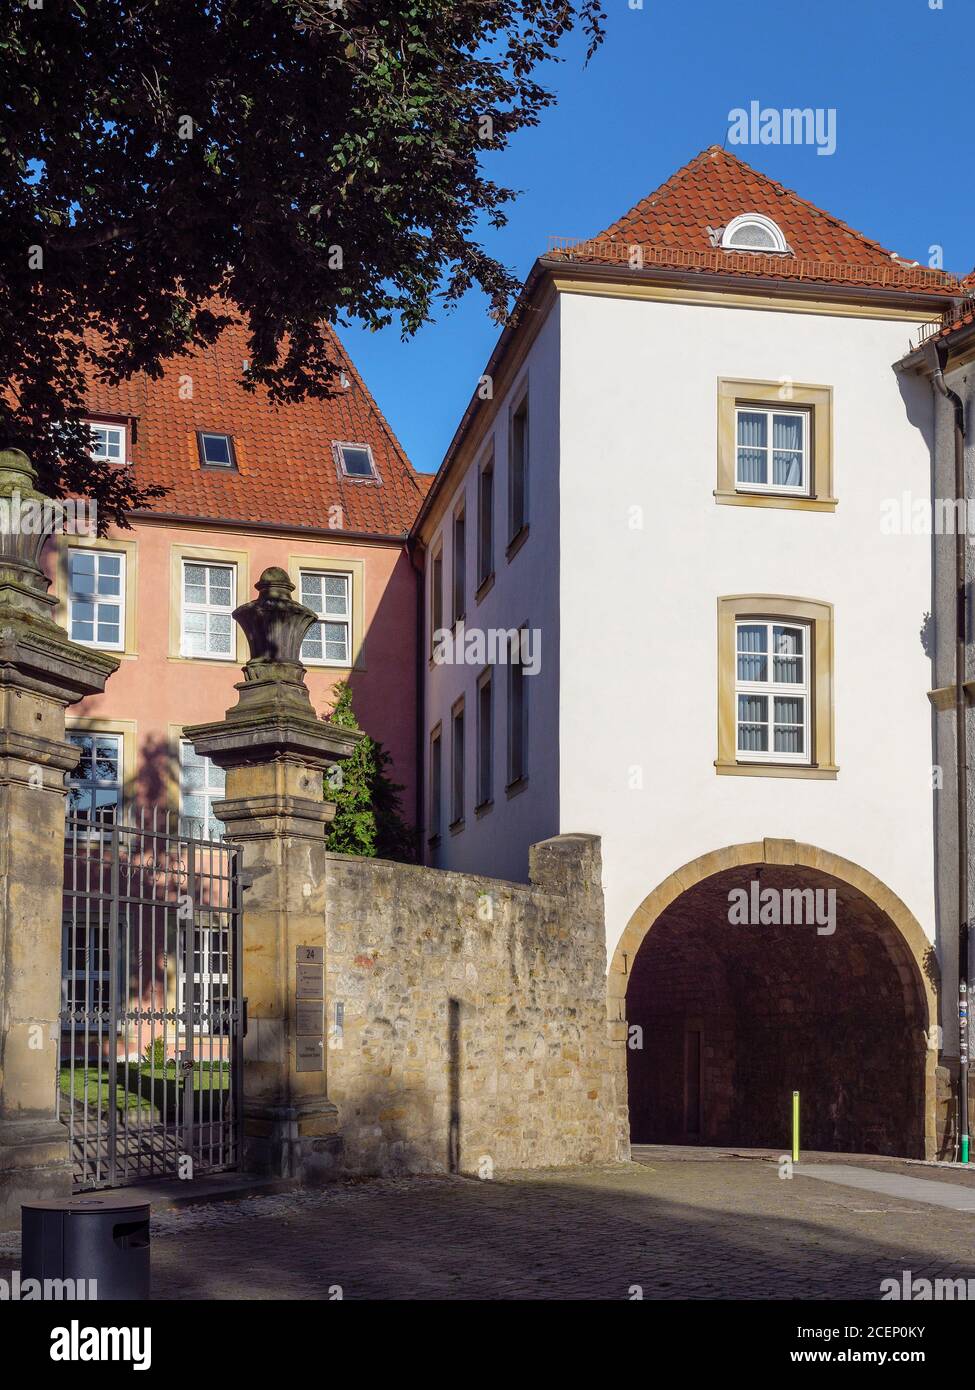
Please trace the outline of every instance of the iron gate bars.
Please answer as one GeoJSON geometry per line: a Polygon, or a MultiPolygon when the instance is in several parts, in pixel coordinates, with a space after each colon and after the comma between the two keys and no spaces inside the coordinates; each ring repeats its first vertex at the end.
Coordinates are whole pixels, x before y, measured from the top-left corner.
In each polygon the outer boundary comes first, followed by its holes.
{"type": "Polygon", "coordinates": [[[200,822],[182,822],[171,812],[137,807],[126,813],[67,815],[64,870],[62,1002],[57,1114],[68,1125],[77,1191],[116,1186],[165,1177],[184,1177],[236,1167],[240,1148],[242,1054],[239,853],[235,845],[198,830],[200,822]]]}

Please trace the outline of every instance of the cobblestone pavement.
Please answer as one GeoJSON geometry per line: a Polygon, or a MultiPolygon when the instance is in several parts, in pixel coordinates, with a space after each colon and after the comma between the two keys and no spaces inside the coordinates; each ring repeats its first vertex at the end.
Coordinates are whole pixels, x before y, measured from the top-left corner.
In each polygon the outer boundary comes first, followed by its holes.
{"type": "MultiPolygon", "coordinates": [[[[627,1165],[502,1175],[491,1181],[441,1177],[350,1183],[314,1193],[270,1195],[160,1212],[153,1217],[153,1288],[155,1299],[326,1299],[340,1291],[345,1299],[627,1299],[637,1284],[647,1299],[877,1299],[881,1280],[910,1269],[914,1277],[975,1278],[975,1216],[800,1176],[783,1181],[774,1162],[730,1157],[717,1162],[664,1157],[627,1165]]],[[[17,1264],[15,1246],[0,1236],[0,1276],[17,1264]]],[[[928,1169],[886,1160],[883,1168],[916,1178],[928,1176],[928,1169]]]]}

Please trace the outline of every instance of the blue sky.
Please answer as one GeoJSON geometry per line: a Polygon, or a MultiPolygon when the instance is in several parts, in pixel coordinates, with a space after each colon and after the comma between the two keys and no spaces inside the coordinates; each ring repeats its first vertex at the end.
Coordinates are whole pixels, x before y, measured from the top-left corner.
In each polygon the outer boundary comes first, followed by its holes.
{"type": "MultiPolygon", "coordinates": [[[[486,166],[492,177],[524,192],[510,210],[508,227],[485,237],[487,248],[523,278],[551,234],[582,237],[595,234],[709,144],[725,144],[731,110],[757,100],[764,107],[836,108],[837,149],[828,157],[807,146],[730,146],[740,157],[899,253],[927,265],[932,244],[942,246],[945,268],[965,273],[975,265],[975,195],[972,178],[971,56],[975,39],[975,0],[943,0],[943,9],[931,9],[936,0],[787,0],[643,0],[643,9],[630,9],[628,0],[603,0],[608,14],[608,41],[586,69],[581,38],[564,47],[565,63],[546,68],[546,81],[559,95],[559,104],[486,166]]],[[[418,470],[436,471],[498,335],[482,295],[476,292],[406,343],[394,329],[371,335],[352,326],[341,335],[418,470]]]]}

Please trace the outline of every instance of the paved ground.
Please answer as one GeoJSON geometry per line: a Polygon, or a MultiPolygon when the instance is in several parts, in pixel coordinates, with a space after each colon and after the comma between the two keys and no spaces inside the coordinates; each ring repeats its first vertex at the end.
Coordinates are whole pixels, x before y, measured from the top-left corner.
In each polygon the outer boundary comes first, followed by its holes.
{"type": "MultiPolygon", "coordinates": [[[[918,1182],[931,1181],[937,1194],[959,1174],[886,1160],[855,1164],[865,1181],[890,1172],[911,1178],[907,1198],[801,1175],[782,1180],[777,1164],[767,1160],[643,1150],[638,1164],[503,1176],[487,1182],[457,1178],[413,1178],[344,1185],[316,1193],[281,1193],[161,1212],[153,1216],[154,1298],[321,1299],[331,1297],[393,1299],[627,1299],[636,1285],[647,1299],[877,1299],[881,1280],[911,1270],[913,1277],[975,1278],[975,1215],[918,1200],[918,1182]]],[[[0,1276],[17,1263],[15,1245],[0,1238],[0,1276]]],[[[966,1194],[972,1177],[961,1179],[957,1191],[966,1194]]]]}

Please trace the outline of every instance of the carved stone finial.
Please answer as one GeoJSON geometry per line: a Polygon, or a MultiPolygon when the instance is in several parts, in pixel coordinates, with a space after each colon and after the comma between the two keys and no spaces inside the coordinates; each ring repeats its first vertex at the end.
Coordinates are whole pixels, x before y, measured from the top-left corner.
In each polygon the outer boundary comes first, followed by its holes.
{"type": "MultiPolygon", "coordinates": [[[[266,776],[269,796],[281,794],[275,767],[284,764],[292,765],[292,800],[300,787],[302,798],[315,808],[308,815],[317,835],[332,812],[322,810],[322,770],[351,753],[362,734],[321,721],[315,713],[304,678],[305,669],[300,660],[301,642],[318,615],[291,597],[295,587],[284,569],[272,567],[264,570],[256,584],[258,598],[237,608],[233,615],[247,638],[251,654],[243,669],[244,679],[236,684],[238,700],[222,721],[185,728],[184,732],[199,753],[233,774],[238,769],[253,769],[248,785],[252,789],[266,776]],[[309,796],[309,773],[313,773],[317,792],[309,796]]],[[[230,788],[228,807],[242,795],[230,788]]],[[[252,806],[241,813],[245,822],[254,814],[252,806]]],[[[221,819],[235,818],[232,809],[221,819]]],[[[246,827],[233,833],[248,834],[246,827]]]]}
{"type": "Polygon", "coordinates": [[[55,619],[56,599],[40,566],[41,550],[56,527],[57,506],[36,488],[36,473],[27,456],[21,450],[1,450],[0,455],[0,685],[42,691],[65,704],[73,704],[85,696],[101,692],[109,675],[117,669],[119,660],[109,654],[74,643],[55,619]]]}
{"type": "Polygon", "coordinates": [[[296,587],[282,568],[273,566],[264,570],[256,584],[258,598],[237,608],[233,615],[242,628],[249,644],[250,658],[244,669],[271,664],[290,667],[300,667],[300,646],[308,630],[316,620],[317,614],[290,597],[296,587]]]}
{"type": "Polygon", "coordinates": [[[36,472],[26,454],[18,449],[0,450],[0,602],[11,603],[43,621],[53,621],[54,597],[48,594],[49,584],[40,567],[40,556],[52,528],[50,500],[36,488],[36,472]],[[24,524],[24,503],[30,503],[30,526],[24,524]],[[44,503],[48,504],[46,518],[44,503]]]}
{"type": "Polygon", "coordinates": [[[47,500],[36,486],[37,473],[26,454],[19,449],[0,450],[0,497],[10,498],[14,493],[18,493],[22,498],[41,501],[47,500]]]}

